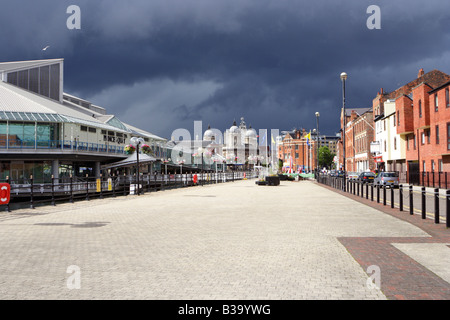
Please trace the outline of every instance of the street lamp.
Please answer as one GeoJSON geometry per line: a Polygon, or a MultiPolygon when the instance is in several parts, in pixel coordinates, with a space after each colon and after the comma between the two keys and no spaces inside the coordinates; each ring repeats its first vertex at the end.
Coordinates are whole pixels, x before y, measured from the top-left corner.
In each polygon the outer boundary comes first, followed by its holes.
{"type": "Polygon", "coordinates": [[[319,118],[320,114],[321,113],[317,112],[314,114],[316,115],[317,127],[317,141],[316,146],[317,150],[316,155],[317,166],[316,169],[317,175],[319,171],[319,118]]]}
{"type": "Polygon", "coordinates": [[[203,186],[203,173],[204,169],[203,160],[203,155],[205,151],[202,147],[199,147],[198,149],[198,153],[201,154],[201,162],[202,166],[201,175],[201,181],[202,181],[201,185],[203,186]]]}
{"type": "Polygon", "coordinates": [[[139,179],[139,159],[140,145],[144,143],[144,139],[143,138],[133,137],[130,139],[130,143],[136,148],[136,154],[137,172],[137,193],[138,197],[140,195],[139,184],[140,184],[139,179]]]}
{"type": "MultiPolygon", "coordinates": [[[[343,72],[342,72],[340,76],[343,86],[343,118],[344,116],[343,123],[343,164],[344,178],[345,180],[346,170],[346,136],[345,132],[346,128],[346,120],[345,101],[345,83],[348,77],[347,73],[343,72]]],[[[346,187],[345,182],[343,185],[345,191],[346,187]]]]}

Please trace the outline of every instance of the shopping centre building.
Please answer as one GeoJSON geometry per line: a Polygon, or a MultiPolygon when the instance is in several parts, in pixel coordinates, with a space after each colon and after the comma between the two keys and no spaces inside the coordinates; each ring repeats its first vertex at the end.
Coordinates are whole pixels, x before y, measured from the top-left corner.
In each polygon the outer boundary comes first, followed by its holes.
{"type": "Polygon", "coordinates": [[[158,159],[166,158],[167,154],[165,139],[144,130],[139,129],[123,122],[104,108],[64,92],[64,59],[41,60],[0,63],[0,181],[9,177],[13,183],[25,183],[32,176],[36,183],[50,182],[51,177],[62,179],[71,175],[75,177],[99,176],[103,165],[127,158],[123,147],[130,143],[130,137],[141,137],[153,150],[154,157],[158,159]]]}

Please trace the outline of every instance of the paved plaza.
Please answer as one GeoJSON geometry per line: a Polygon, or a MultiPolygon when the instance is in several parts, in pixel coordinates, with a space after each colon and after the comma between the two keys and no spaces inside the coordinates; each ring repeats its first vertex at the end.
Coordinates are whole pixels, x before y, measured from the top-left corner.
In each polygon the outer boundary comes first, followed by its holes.
{"type": "MultiPolygon", "coordinates": [[[[0,299],[9,299],[277,299],[450,299],[450,263],[449,232],[443,225],[424,227],[381,210],[381,206],[369,205],[311,181],[290,182],[282,181],[280,187],[257,186],[253,179],[216,185],[169,190],[141,195],[93,200],[0,213],[0,250],[2,257],[0,268],[0,299]],[[382,289],[375,285],[378,279],[382,289]]],[[[420,216],[409,217],[420,223],[420,216]]]]}

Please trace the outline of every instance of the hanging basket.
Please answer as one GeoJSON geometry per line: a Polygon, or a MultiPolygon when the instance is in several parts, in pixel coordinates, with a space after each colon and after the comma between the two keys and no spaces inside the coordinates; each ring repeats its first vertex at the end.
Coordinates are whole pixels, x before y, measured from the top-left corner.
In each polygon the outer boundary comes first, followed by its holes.
{"type": "Polygon", "coordinates": [[[124,150],[126,154],[130,155],[134,153],[136,150],[136,148],[132,145],[128,145],[126,146],[125,146],[124,150]]]}

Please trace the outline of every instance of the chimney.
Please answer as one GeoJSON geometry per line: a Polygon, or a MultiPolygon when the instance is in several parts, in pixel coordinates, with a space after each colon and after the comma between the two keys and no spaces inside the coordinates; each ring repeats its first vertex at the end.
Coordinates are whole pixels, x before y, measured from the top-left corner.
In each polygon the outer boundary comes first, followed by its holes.
{"type": "Polygon", "coordinates": [[[418,76],[418,78],[422,77],[424,75],[424,71],[422,67],[419,71],[418,76]]]}

